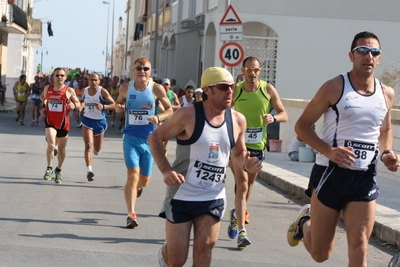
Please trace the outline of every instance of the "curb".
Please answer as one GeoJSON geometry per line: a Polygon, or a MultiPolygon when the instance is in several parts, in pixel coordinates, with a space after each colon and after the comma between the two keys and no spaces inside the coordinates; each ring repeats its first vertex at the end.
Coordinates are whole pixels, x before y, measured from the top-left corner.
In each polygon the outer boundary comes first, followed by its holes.
{"type": "MultiPolygon", "coordinates": [[[[400,248],[400,231],[391,227],[391,225],[382,223],[385,219],[393,217],[390,213],[390,209],[384,206],[377,204],[376,207],[376,214],[375,221],[373,229],[371,236],[376,238],[382,242],[391,246],[395,248],[400,248]]],[[[270,184],[294,197],[304,203],[310,203],[310,198],[306,196],[304,192],[306,188],[289,182],[282,178],[270,173],[262,171],[258,174],[257,178],[262,180],[270,184]]],[[[394,224],[393,226],[399,227],[399,224],[394,224]]],[[[342,215],[341,218],[342,221],[342,215]]]]}

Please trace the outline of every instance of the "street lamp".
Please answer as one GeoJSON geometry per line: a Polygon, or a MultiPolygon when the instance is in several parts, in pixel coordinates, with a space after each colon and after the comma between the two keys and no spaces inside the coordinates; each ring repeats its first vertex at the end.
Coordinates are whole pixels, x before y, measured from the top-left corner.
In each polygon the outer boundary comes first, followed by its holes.
{"type": "MultiPolygon", "coordinates": [[[[109,23],[110,7],[110,2],[104,1],[101,3],[108,5],[108,9],[107,26],[106,43],[106,53],[108,53],[108,39],[109,27],[109,23]]],[[[105,65],[105,77],[108,77],[107,64],[107,56],[106,54],[105,65]]]]}
{"type": "Polygon", "coordinates": [[[114,71],[113,64],[113,59],[114,43],[114,24],[115,18],[114,20],[115,10],[115,0],[113,0],[113,8],[112,25],[112,38],[111,36],[112,41],[111,46],[111,75],[113,75],[113,69],[114,71]]]}
{"type": "MultiPolygon", "coordinates": [[[[43,53],[44,49],[46,51],[46,55],[48,55],[48,49],[46,47],[42,47],[40,50],[41,50],[41,60],[40,73],[43,74],[43,53]]],[[[38,49],[36,52],[36,55],[38,55],[38,51],[39,51],[38,49]]]]}
{"type": "MultiPolygon", "coordinates": [[[[107,52],[106,48],[103,48],[102,55],[104,56],[105,54],[106,69],[107,71],[107,64],[110,59],[110,52],[112,52],[108,50],[107,52]]],[[[104,77],[106,77],[105,75],[104,77]]]]}

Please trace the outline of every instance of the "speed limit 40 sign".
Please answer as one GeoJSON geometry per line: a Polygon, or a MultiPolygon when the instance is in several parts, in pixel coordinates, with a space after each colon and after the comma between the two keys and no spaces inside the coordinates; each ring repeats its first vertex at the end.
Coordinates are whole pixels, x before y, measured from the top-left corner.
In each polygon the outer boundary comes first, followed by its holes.
{"type": "Polygon", "coordinates": [[[222,63],[226,66],[230,67],[234,67],[238,65],[243,61],[244,57],[244,50],[242,46],[238,43],[234,42],[226,42],[221,48],[219,54],[220,59],[222,63]]]}

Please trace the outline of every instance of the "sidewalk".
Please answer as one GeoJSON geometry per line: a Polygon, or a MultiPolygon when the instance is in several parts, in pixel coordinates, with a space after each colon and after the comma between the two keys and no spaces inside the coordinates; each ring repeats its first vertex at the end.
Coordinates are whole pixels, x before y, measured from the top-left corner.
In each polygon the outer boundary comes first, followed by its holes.
{"type": "MultiPolygon", "coordinates": [[[[292,162],[286,153],[266,153],[266,157],[262,171],[257,177],[275,186],[285,192],[299,199],[305,203],[310,203],[309,198],[305,195],[304,191],[307,187],[310,173],[314,163],[298,162],[292,162]]],[[[392,179],[376,177],[379,188],[380,194],[377,200],[376,219],[373,232],[374,236],[383,242],[396,247],[400,247],[400,200],[398,192],[400,187],[400,179],[397,181],[392,179]]]]}
{"type": "Polygon", "coordinates": [[[0,112],[13,112],[13,109],[14,111],[16,107],[15,100],[12,98],[6,98],[6,102],[4,102],[4,106],[1,106],[1,103],[0,106],[0,112]]]}

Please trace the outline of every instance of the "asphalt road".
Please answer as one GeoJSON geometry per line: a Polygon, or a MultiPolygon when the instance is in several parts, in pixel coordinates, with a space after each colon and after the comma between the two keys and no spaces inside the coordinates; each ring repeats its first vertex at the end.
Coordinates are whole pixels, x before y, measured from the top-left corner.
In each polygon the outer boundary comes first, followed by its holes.
{"type": "MultiPolygon", "coordinates": [[[[164,220],[158,217],[165,192],[165,187],[160,173],[155,164],[152,180],[137,203],[137,208],[139,227],[135,229],[125,229],[126,211],[123,190],[126,178],[126,168],[123,160],[121,135],[118,128],[109,128],[106,133],[103,148],[99,155],[94,157],[95,181],[90,183],[86,180],[86,168],[83,156],[84,144],[79,130],[73,121],[67,148],[67,157],[62,169],[63,183],[59,185],[52,180],[47,182],[42,178],[46,167],[45,152],[46,145],[42,123],[37,127],[29,126],[30,120],[25,119],[25,127],[14,121],[15,113],[0,113],[0,265],[9,267],[20,266],[158,266],[157,253],[165,237],[164,229],[165,225],[164,220]]],[[[315,263],[308,254],[302,244],[293,248],[288,245],[286,239],[287,226],[296,215],[302,204],[276,188],[261,181],[257,181],[248,206],[251,216],[251,223],[247,227],[248,235],[253,244],[243,250],[236,249],[236,240],[229,239],[226,232],[228,224],[228,210],[225,214],[219,238],[213,253],[212,266],[280,266],[347,266],[347,247],[345,233],[341,224],[337,229],[334,251],[330,260],[322,264],[315,263]]],[[[380,266],[385,267],[395,251],[372,239],[369,246],[369,266],[380,266]]],[[[233,177],[229,172],[227,182],[227,195],[229,210],[233,205],[233,177]]],[[[175,154],[175,142],[171,140],[168,147],[168,160],[173,161],[175,154]]],[[[191,266],[191,251],[186,266],[191,266]]]]}

